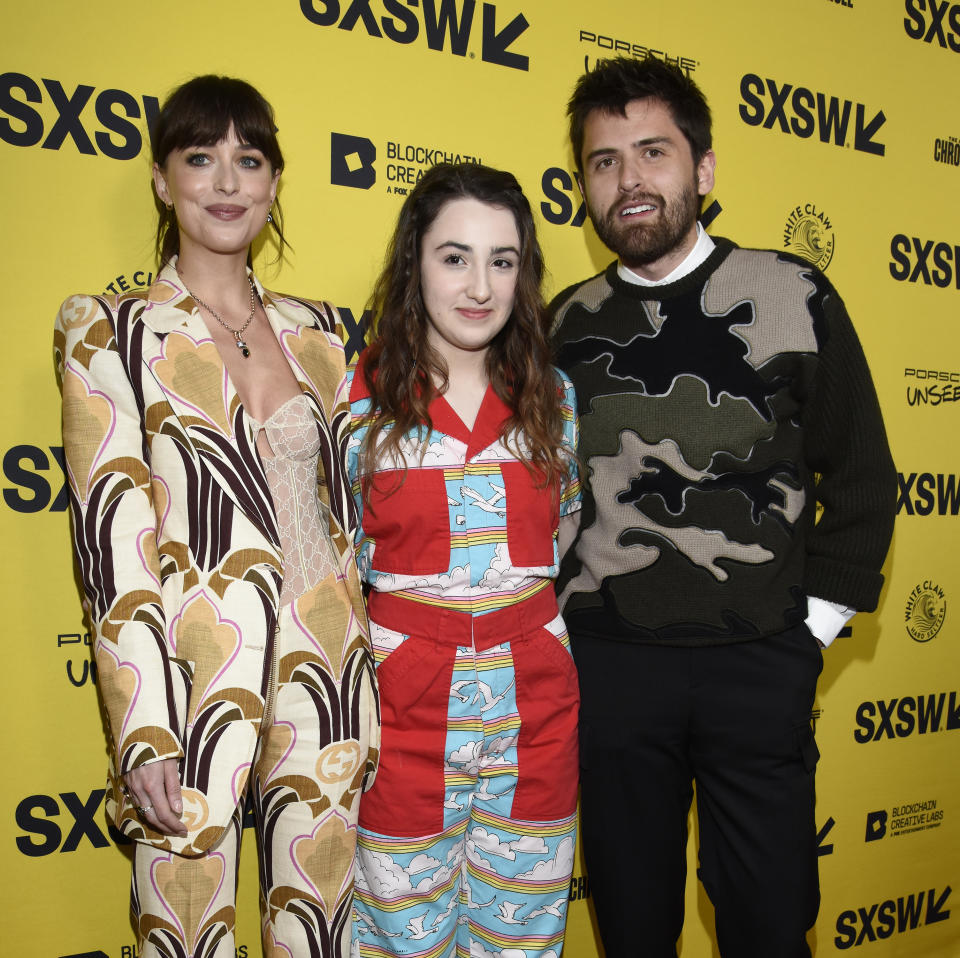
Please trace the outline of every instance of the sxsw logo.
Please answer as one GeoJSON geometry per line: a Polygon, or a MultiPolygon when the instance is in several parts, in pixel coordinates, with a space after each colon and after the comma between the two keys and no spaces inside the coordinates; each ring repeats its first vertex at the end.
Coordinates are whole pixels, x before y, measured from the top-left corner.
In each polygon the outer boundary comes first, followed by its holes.
{"type": "Polygon", "coordinates": [[[817,854],[819,858],[834,853],[834,843],[826,841],[829,834],[837,823],[831,815],[819,830],[817,836],[817,854]]]}
{"type": "MultiPolygon", "coordinates": [[[[59,793],[59,800],[53,796],[41,794],[29,796],[20,801],[15,810],[15,821],[23,833],[16,837],[16,844],[21,853],[30,857],[41,857],[59,851],[63,853],[76,851],[84,840],[95,849],[108,847],[110,842],[97,823],[96,816],[105,796],[105,789],[93,789],[85,799],[75,792],[59,793]],[[70,820],[59,823],[63,811],[69,815],[70,820]]],[[[127,843],[126,839],[111,827],[110,836],[120,843],[127,843]]]]}
{"type": "Polygon", "coordinates": [[[898,473],[898,491],[897,514],[928,516],[934,514],[942,516],[956,516],[960,510],[960,477],[953,474],[927,473],[918,474],[914,472],[909,474],[898,473]]]}
{"type": "MultiPolygon", "coordinates": [[[[108,821],[106,835],[97,822],[98,813],[105,798],[105,789],[99,788],[90,791],[86,798],[75,792],[60,793],[57,797],[44,794],[31,795],[21,800],[15,810],[15,820],[22,833],[16,836],[15,843],[21,853],[29,857],[42,857],[58,852],[71,853],[88,844],[95,849],[108,848],[112,841],[119,846],[132,843],[108,821]]],[[[243,828],[254,826],[254,815],[251,797],[248,793],[244,807],[243,828]]]]}
{"type": "Polygon", "coordinates": [[[337,309],[344,329],[345,339],[344,345],[346,362],[351,363],[356,361],[366,345],[366,337],[372,322],[372,311],[368,309],[360,310],[360,319],[357,320],[351,308],[338,305],[337,309]]]}
{"type": "Polygon", "coordinates": [[[68,504],[64,451],[62,446],[48,446],[49,454],[43,449],[32,445],[21,444],[9,448],[4,455],[2,465],[4,478],[11,484],[3,488],[3,498],[7,506],[15,511],[23,513],[35,513],[48,509],[52,512],[66,511],[68,504]]]}
{"type": "Polygon", "coordinates": [[[569,225],[582,228],[587,216],[586,205],[582,198],[571,174],[565,169],[558,167],[550,167],[544,171],[541,181],[541,188],[544,199],[540,206],[541,213],[546,221],[554,225],[569,225]]]}
{"type": "MultiPolygon", "coordinates": [[[[541,192],[543,199],[540,204],[540,211],[545,221],[553,225],[582,227],[587,219],[587,208],[580,191],[572,175],[565,168],[553,166],[546,169],[541,177],[541,192]]],[[[723,208],[715,201],[699,215],[704,227],[710,226],[723,208]]]]}
{"type": "Polygon", "coordinates": [[[915,733],[921,735],[943,731],[960,729],[960,708],[957,691],[951,691],[883,700],[861,702],[856,711],[856,727],[853,738],[860,744],[878,741],[882,739],[906,738],[915,733]]]}
{"type": "Polygon", "coordinates": [[[160,109],[157,97],[144,95],[138,97],[121,89],[104,89],[98,93],[93,85],[78,84],[71,91],[58,80],[44,78],[39,82],[24,74],[8,72],[0,75],[0,139],[13,146],[28,147],[39,145],[44,149],[59,150],[70,140],[79,153],[94,156],[99,153],[116,160],[130,160],[140,153],[144,139],[136,120],[145,119],[149,125],[160,109]],[[90,117],[91,107],[96,122],[90,117]],[[49,107],[56,113],[51,117],[49,107]]]}
{"type": "Polygon", "coordinates": [[[852,146],[854,150],[880,156],[885,155],[885,144],[874,139],[887,119],[880,109],[868,121],[866,105],[786,83],[780,83],[770,78],[762,79],[756,74],[749,73],[742,77],[740,87],[742,102],[739,108],[740,117],[746,124],[771,129],[776,125],[781,132],[808,139],[816,133],[821,143],[831,143],[841,147],[852,146]],[[847,139],[850,126],[853,112],[853,132],[852,143],[847,139]]]}
{"type": "Polygon", "coordinates": [[[889,270],[892,278],[900,282],[907,281],[914,284],[918,282],[943,289],[953,285],[960,290],[960,246],[943,241],[937,242],[899,233],[891,238],[889,270]]]}
{"type": "MultiPolygon", "coordinates": [[[[337,26],[339,30],[352,31],[358,27],[374,38],[384,38],[401,45],[411,44],[423,36],[429,49],[442,52],[446,47],[455,56],[475,58],[476,54],[470,50],[470,44],[476,33],[475,13],[477,0],[463,0],[459,10],[457,0],[337,0],[300,0],[301,12],[308,21],[319,26],[337,26]]],[[[506,25],[498,28],[498,10],[494,3],[484,2],[482,6],[480,58],[483,62],[525,71],[529,70],[529,57],[508,49],[530,26],[523,13],[516,14],[506,25]]]]}
{"type": "Polygon", "coordinates": [[[374,164],[377,155],[376,146],[368,138],[333,132],[331,132],[331,184],[368,190],[376,183],[376,170],[374,164]]]}
{"type": "Polygon", "coordinates": [[[904,29],[909,37],[930,44],[936,41],[940,48],[948,48],[954,52],[960,52],[960,4],[950,3],[946,0],[905,0],[905,9],[908,15],[903,21],[904,29]],[[949,31],[945,29],[945,19],[949,27],[949,31]]]}
{"type": "Polygon", "coordinates": [[[953,889],[948,884],[942,891],[932,888],[876,903],[841,912],[837,919],[834,943],[837,949],[843,950],[884,939],[949,919],[952,914],[946,906],[953,889]]]}

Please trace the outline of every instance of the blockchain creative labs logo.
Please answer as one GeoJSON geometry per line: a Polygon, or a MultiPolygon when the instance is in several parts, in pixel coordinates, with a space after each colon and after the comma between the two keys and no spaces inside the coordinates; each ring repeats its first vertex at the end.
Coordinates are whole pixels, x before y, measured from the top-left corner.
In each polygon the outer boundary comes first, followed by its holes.
{"type": "Polygon", "coordinates": [[[907,632],[915,642],[924,643],[931,641],[939,632],[944,622],[947,610],[947,602],[943,588],[928,578],[913,588],[910,593],[905,606],[905,624],[907,632]]]}
{"type": "Polygon", "coordinates": [[[869,812],[866,817],[865,842],[872,842],[887,838],[915,833],[940,827],[944,823],[945,811],[938,799],[930,798],[924,800],[911,802],[901,805],[869,812]]]}
{"type": "Polygon", "coordinates": [[[676,66],[690,77],[700,65],[699,60],[687,54],[682,54],[675,50],[665,50],[651,45],[650,39],[644,38],[644,42],[639,42],[632,38],[619,37],[585,28],[579,28],[578,44],[587,47],[584,57],[584,69],[588,72],[591,68],[591,56],[594,64],[600,59],[625,56],[641,59],[652,57],[676,66]]]}
{"type": "Polygon", "coordinates": [[[483,163],[479,156],[435,145],[413,144],[388,139],[380,148],[369,138],[350,134],[331,132],[331,184],[365,190],[371,189],[378,182],[378,167],[383,167],[386,183],[386,194],[406,195],[428,169],[440,162],[457,163],[483,163]],[[384,158],[386,162],[378,163],[378,157],[384,158]]]}
{"type": "Polygon", "coordinates": [[[783,229],[783,243],[784,249],[806,260],[824,272],[834,257],[835,239],[833,226],[829,217],[824,211],[817,208],[815,204],[808,202],[792,209],[789,213],[783,229]]]}
{"type": "Polygon", "coordinates": [[[367,138],[341,133],[331,132],[331,158],[330,165],[331,183],[335,185],[368,190],[376,183],[376,169],[374,165],[377,157],[376,145],[367,138]]]}
{"type": "Polygon", "coordinates": [[[940,406],[951,407],[960,400],[960,372],[956,371],[929,369],[917,367],[904,367],[904,377],[906,381],[906,404],[911,407],[927,406],[936,407],[940,406]]]}
{"type": "MultiPolygon", "coordinates": [[[[140,953],[136,943],[119,945],[119,950],[108,953],[101,950],[86,951],[62,956],[60,958],[138,958],[140,953]]],[[[235,944],[235,958],[246,958],[250,953],[246,944],[235,944]]]]}

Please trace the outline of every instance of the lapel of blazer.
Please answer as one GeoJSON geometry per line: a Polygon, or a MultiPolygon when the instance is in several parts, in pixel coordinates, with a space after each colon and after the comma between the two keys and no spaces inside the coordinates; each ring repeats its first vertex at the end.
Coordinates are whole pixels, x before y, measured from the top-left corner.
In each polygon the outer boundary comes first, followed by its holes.
{"type": "Polygon", "coordinates": [[[239,397],[194,301],[180,281],[173,263],[163,268],[149,290],[140,319],[155,336],[143,336],[143,359],[181,423],[196,453],[237,506],[248,516],[274,546],[280,547],[275,516],[267,483],[239,397]]]}

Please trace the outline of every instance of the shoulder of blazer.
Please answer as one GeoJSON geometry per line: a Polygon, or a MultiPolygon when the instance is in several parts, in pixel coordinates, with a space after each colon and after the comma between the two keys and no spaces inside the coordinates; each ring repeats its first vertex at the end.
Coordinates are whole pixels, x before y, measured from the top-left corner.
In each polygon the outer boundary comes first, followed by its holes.
{"type": "Polygon", "coordinates": [[[317,327],[330,334],[337,335],[341,322],[335,307],[326,301],[319,301],[277,292],[259,287],[263,299],[270,302],[285,318],[299,324],[317,327]]]}
{"type": "Polygon", "coordinates": [[[137,322],[146,300],[146,290],[133,290],[121,295],[109,294],[79,294],[68,297],[61,306],[55,325],[54,340],[54,353],[59,377],[68,362],[74,362],[85,368],[89,367],[93,355],[101,349],[118,353],[131,383],[139,376],[132,371],[139,365],[139,337],[143,331],[137,322]]]}
{"type": "Polygon", "coordinates": [[[144,288],[129,291],[123,294],[76,294],[67,298],[61,306],[57,319],[57,326],[64,329],[78,330],[89,326],[98,321],[105,319],[114,327],[121,316],[124,323],[131,317],[136,318],[139,314],[138,307],[146,303],[148,290],[144,288]]]}

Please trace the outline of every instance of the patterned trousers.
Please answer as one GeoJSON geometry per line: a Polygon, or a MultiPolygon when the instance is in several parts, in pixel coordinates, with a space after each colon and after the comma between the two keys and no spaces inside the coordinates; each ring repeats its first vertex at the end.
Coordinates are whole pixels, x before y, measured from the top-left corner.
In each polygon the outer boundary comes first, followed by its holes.
{"type": "MultiPolygon", "coordinates": [[[[343,617],[323,608],[324,587],[342,591],[334,575],[281,610],[275,644],[276,692],[271,713],[269,700],[250,775],[259,854],[261,932],[266,958],[317,956],[340,958],[349,952],[357,814],[370,743],[376,727],[375,696],[365,639],[351,612],[346,631],[343,617]]],[[[134,855],[132,910],[142,958],[234,958],[235,899],[243,813],[243,795],[221,840],[199,858],[187,858],[137,843],[134,855]]]]}
{"type": "Polygon", "coordinates": [[[551,587],[514,606],[479,616],[429,606],[381,593],[371,601],[372,635],[381,693],[383,740],[377,783],[363,799],[360,818],[354,955],[370,958],[393,955],[427,958],[556,958],[562,948],[576,831],[578,689],[569,644],[551,587]]]}

